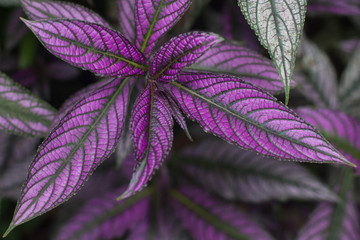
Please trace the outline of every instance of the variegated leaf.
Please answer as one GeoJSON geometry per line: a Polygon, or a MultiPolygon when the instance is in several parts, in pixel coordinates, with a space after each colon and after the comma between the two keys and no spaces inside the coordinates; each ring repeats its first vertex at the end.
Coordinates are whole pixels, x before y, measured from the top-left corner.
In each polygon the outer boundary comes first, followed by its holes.
{"type": "Polygon", "coordinates": [[[255,151],[261,154],[277,158],[322,163],[329,162],[346,164],[354,166],[336,150],[310,125],[299,117],[292,111],[269,94],[259,89],[254,86],[234,77],[218,75],[207,73],[183,73],[179,76],[178,81],[172,82],[166,86],[168,90],[177,101],[182,110],[192,119],[197,121],[205,130],[231,143],[234,143],[243,148],[255,151]]]}
{"type": "Polygon", "coordinates": [[[285,93],[286,103],[287,105],[289,99],[290,85],[292,78],[297,50],[300,43],[301,36],[305,19],[306,5],[306,0],[279,0],[275,1],[269,0],[238,0],[238,4],[247,21],[258,37],[261,43],[268,51],[280,75],[283,82],[285,93]]]}
{"type": "Polygon", "coordinates": [[[190,6],[191,0],[136,0],[135,13],[136,39],[136,46],[148,57],[155,46],[158,40],[166,34],[177,22],[182,16],[188,8],[190,6]]]}
{"type": "Polygon", "coordinates": [[[109,24],[99,15],[91,10],[79,5],[73,3],[61,1],[43,0],[21,0],[22,6],[28,17],[34,20],[49,19],[54,18],[62,18],[78,20],[85,21],[98,24],[109,27],[109,24]]]}
{"type": "Polygon", "coordinates": [[[31,136],[44,136],[48,131],[56,112],[54,108],[47,103],[31,93],[30,91],[24,88],[4,74],[0,72],[0,130],[7,133],[31,136]]]}
{"type": "Polygon", "coordinates": [[[340,102],[343,107],[347,107],[358,106],[360,102],[360,67],[359,69],[360,61],[360,45],[359,43],[354,53],[343,74],[341,78],[339,89],[339,96],[340,102]]]}
{"type": "Polygon", "coordinates": [[[192,181],[200,184],[200,186],[225,198],[231,200],[240,200],[254,202],[261,202],[275,199],[278,200],[299,199],[310,200],[322,200],[333,201],[337,200],[336,195],[298,163],[282,162],[276,160],[263,158],[250,151],[245,151],[227,143],[218,141],[204,141],[197,146],[188,147],[182,154],[176,165],[185,171],[186,176],[190,177],[192,181]]]}
{"type": "Polygon", "coordinates": [[[120,26],[120,30],[126,38],[130,40],[133,43],[135,43],[136,32],[135,21],[135,6],[136,0],[117,0],[118,8],[118,18],[120,26]]]}
{"type": "MultiPolygon", "coordinates": [[[[273,63],[267,59],[247,48],[232,42],[224,41],[225,42],[218,43],[208,51],[193,65],[188,68],[190,69],[200,71],[205,71],[215,73],[220,73],[227,74],[239,77],[263,89],[273,93],[281,91],[283,87],[280,77],[273,63]]],[[[296,86],[292,81],[291,86],[296,86]]]]}
{"type": "Polygon", "coordinates": [[[128,189],[119,197],[122,199],[127,197],[143,189],[151,178],[155,172],[166,158],[171,148],[173,137],[173,121],[169,104],[153,83],[149,83],[134,104],[131,121],[131,128],[134,145],[135,159],[138,163],[135,169],[130,183],[128,189]]]}
{"type": "Polygon", "coordinates": [[[328,140],[334,144],[345,157],[357,166],[356,171],[360,174],[360,126],[359,122],[352,117],[338,110],[334,110],[321,108],[312,109],[312,108],[303,107],[297,109],[296,112],[303,118],[322,132],[328,140]]]}
{"type": "Polygon", "coordinates": [[[35,158],[30,167],[29,173],[16,208],[13,219],[5,235],[9,233],[13,228],[48,211],[64,202],[76,193],[82,186],[90,174],[94,171],[96,167],[114,151],[123,126],[131,81],[127,79],[109,79],[107,85],[101,87],[81,100],[67,113],[58,126],[53,129],[49,136],[41,145],[35,158]]]}
{"type": "Polygon", "coordinates": [[[264,240],[273,239],[269,234],[256,223],[252,221],[250,217],[243,213],[238,209],[230,204],[217,200],[202,190],[189,186],[180,188],[179,190],[172,190],[170,193],[172,197],[171,202],[174,208],[173,212],[180,220],[185,229],[188,230],[194,239],[199,240],[219,239],[228,240],[232,239],[243,240],[251,239],[258,240],[264,240]]]}
{"type": "Polygon", "coordinates": [[[302,69],[305,74],[304,78],[298,78],[296,82],[300,85],[299,87],[300,91],[304,94],[304,96],[313,101],[316,106],[334,108],[338,105],[337,86],[337,78],[334,66],[332,64],[326,54],[316,46],[316,45],[303,37],[301,46],[299,51],[300,53],[300,61],[299,63],[302,69]]]}
{"type": "Polygon", "coordinates": [[[172,81],[176,79],[180,73],[181,70],[186,67],[191,65],[215,44],[223,40],[222,38],[215,34],[208,33],[202,32],[188,32],[190,33],[181,34],[171,39],[160,48],[154,55],[150,64],[149,69],[149,79],[152,81],[158,81],[167,83],[172,81]]]}
{"type": "Polygon", "coordinates": [[[96,74],[102,76],[127,76],[141,74],[146,70],[144,57],[135,46],[134,46],[124,37],[119,33],[100,25],[92,23],[75,20],[56,19],[58,20],[49,20],[33,21],[23,20],[26,24],[34,33],[48,50],[56,56],[67,62],[83,69],[91,71],[96,74]]]}
{"type": "MultiPolygon", "coordinates": [[[[139,230],[138,227],[142,222],[146,221],[150,205],[150,200],[149,195],[152,191],[144,191],[128,199],[117,202],[115,193],[106,194],[105,196],[96,198],[88,201],[84,207],[76,213],[76,215],[65,224],[60,230],[57,235],[56,240],[91,240],[120,238],[128,231],[135,232],[139,230]]],[[[124,191],[123,187],[120,191],[124,191]]]]}

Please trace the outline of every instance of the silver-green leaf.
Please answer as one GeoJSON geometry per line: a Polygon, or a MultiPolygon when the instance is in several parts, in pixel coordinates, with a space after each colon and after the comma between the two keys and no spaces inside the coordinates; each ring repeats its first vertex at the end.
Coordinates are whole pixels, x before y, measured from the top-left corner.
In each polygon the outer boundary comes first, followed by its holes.
{"type": "Polygon", "coordinates": [[[290,85],[294,69],[296,52],[299,46],[305,19],[306,5],[306,0],[238,0],[238,4],[247,21],[258,37],[261,43],[268,51],[282,79],[284,87],[286,100],[286,105],[289,99],[290,85]]]}

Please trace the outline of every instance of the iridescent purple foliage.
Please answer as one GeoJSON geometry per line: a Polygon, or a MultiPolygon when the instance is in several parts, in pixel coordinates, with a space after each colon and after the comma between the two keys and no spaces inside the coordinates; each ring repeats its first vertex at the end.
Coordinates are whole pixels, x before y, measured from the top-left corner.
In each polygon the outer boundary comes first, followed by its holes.
{"type": "MultiPolygon", "coordinates": [[[[157,193],[169,203],[166,207],[174,212],[174,216],[157,220],[156,235],[173,239],[173,232],[185,232],[195,239],[274,239],[263,228],[235,206],[226,204],[223,200],[195,187],[181,182],[179,187],[171,188],[166,168],[156,180],[157,185],[144,189],[161,166],[169,157],[174,139],[174,118],[191,140],[184,116],[198,123],[204,130],[244,150],[229,148],[221,144],[209,144],[199,148],[204,154],[199,154],[193,149],[182,155],[188,158],[213,158],[208,164],[230,165],[226,168],[244,169],[252,174],[225,173],[202,171],[195,162],[179,164],[181,170],[210,191],[225,199],[259,202],[277,199],[304,199],[338,201],[337,196],[304,169],[295,164],[283,163],[265,157],[303,162],[330,163],[359,166],[357,151],[338,151],[321,134],[330,133],[348,143],[351,150],[360,148],[356,134],[360,129],[355,119],[333,110],[322,109],[314,111],[304,108],[293,111],[267,92],[275,93],[282,90],[281,80],[273,63],[265,57],[233,42],[224,41],[218,34],[198,31],[179,34],[169,39],[168,34],[190,6],[192,0],[118,0],[119,33],[98,14],[80,5],[55,1],[20,0],[29,20],[21,19],[48,51],[65,62],[104,78],[69,97],[58,112],[0,72],[0,100],[6,104],[0,105],[0,130],[30,136],[47,136],[40,146],[31,164],[12,220],[5,236],[14,228],[60,205],[77,193],[97,167],[114,152],[118,145],[126,148],[120,158],[135,165],[129,184],[103,197],[90,200],[74,218],[68,222],[58,234],[57,239],[108,239],[126,236],[130,239],[142,239],[148,235],[153,224],[150,205],[157,201],[157,193]],[[180,230],[174,227],[176,221],[180,222],[180,230]],[[243,157],[236,159],[232,152],[243,157]],[[226,153],[219,151],[215,147],[221,147],[226,153]],[[326,120],[322,115],[332,115],[326,120]],[[342,126],[352,125],[350,130],[342,126]],[[248,149],[253,153],[243,153],[248,149]]],[[[330,98],[332,108],[337,102],[330,98]]],[[[123,176],[131,175],[126,168],[123,176]]]]}

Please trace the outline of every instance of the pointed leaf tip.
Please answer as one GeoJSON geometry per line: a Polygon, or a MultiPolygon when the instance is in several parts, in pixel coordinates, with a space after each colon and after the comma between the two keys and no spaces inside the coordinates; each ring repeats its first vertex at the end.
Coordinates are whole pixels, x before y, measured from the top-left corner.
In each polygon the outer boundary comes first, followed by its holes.
{"type": "MultiPolygon", "coordinates": [[[[134,145],[135,159],[140,165],[136,166],[127,191],[132,194],[141,191],[147,184],[169,154],[173,140],[173,120],[169,104],[167,100],[154,84],[150,82],[139,96],[135,102],[131,118],[131,128],[134,145]]],[[[123,197],[128,195],[126,193],[123,197]]]]}
{"type": "Polygon", "coordinates": [[[252,29],[254,30],[260,42],[268,51],[281,77],[285,90],[285,102],[287,106],[289,99],[289,90],[295,64],[296,55],[299,45],[305,20],[306,6],[307,5],[306,0],[283,0],[279,1],[265,0],[238,0],[238,4],[241,10],[252,29]]]}
{"type": "Polygon", "coordinates": [[[23,187],[22,192],[17,204],[13,219],[11,224],[16,226],[26,222],[56,207],[74,195],[83,185],[86,180],[92,173],[96,167],[114,151],[121,133],[124,123],[124,117],[127,110],[129,95],[133,82],[133,78],[116,78],[114,79],[107,79],[105,84],[101,86],[93,92],[83,98],[63,117],[58,126],[54,128],[47,138],[41,145],[35,158],[31,164],[26,182],[23,187]]]}
{"type": "Polygon", "coordinates": [[[176,79],[180,73],[182,69],[191,65],[196,62],[198,58],[199,58],[210,49],[217,43],[223,41],[223,38],[216,34],[203,32],[188,32],[174,37],[164,44],[154,55],[151,63],[149,69],[149,74],[151,79],[158,81],[167,83],[172,81],[176,79]]]}
{"type": "Polygon", "coordinates": [[[293,111],[278,101],[271,95],[240,79],[229,76],[206,73],[183,72],[178,79],[165,86],[177,102],[180,108],[192,119],[197,121],[207,131],[231,143],[235,143],[243,148],[255,151],[264,155],[282,159],[306,162],[352,164],[322,137],[315,128],[296,115],[293,111]]]}

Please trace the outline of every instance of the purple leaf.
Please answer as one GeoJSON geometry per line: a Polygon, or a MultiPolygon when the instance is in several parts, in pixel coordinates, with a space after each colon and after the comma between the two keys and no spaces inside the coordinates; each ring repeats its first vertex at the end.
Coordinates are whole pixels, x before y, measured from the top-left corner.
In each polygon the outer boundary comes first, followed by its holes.
{"type": "Polygon", "coordinates": [[[143,56],[136,47],[131,44],[128,40],[119,33],[100,25],[92,23],[73,20],[65,20],[59,19],[57,20],[32,21],[24,20],[26,24],[35,34],[47,49],[56,56],[67,62],[83,69],[91,71],[96,74],[102,76],[127,76],[139,74],[143,74],[146,69],[144,65],[145,61],[143,56]]]}
{"type": "Polygon", "coordinates": [[[200,123],[204,130],[213,134],[231,143],[234,143],[245,149],[249,149],[261,154],[277,158],[301,161],[308,161],[321,163],[330,162],[347,164],[353,166],[324,139],[321,136],[313,127],[300,118],[292,111],[269,94],[237,78],[206,73],[182,73],[177,81],[172,82],[166,86],[170,92],[177,101],[182,110],[192,119],[200,123]]]}
{"type": "MultiPolygon", "coordinates": [[[[359,223],[358,210],[352,194],[349,190],[350,185],[348,181],[346,187],[345,183],[345,179],[340,192],[341,201],[334,203],[324,202],[319,204],[310,217],[308,222],[301,230],[298,235],[298,240],[327,240],[331,239],[352,240],[356,240],[360,239],[359,223]]],[[[345,178],[351,180],[351,176],[345,176],[345,178]]]]}
{"type": "Polygon", "coordinates": [[[330,60],[325,53],[318,48],[315,44],[303,37],[299,51],[300,59],[299,65],[301,66],[305,76],[301,78],[299,78],[297,82],[300,84],[299,89],[304,95],[304,96],[313,101],[315,105],[323,107],[335,108],[338,103],[337,94],[337,78],[335,70],[330,60]]]}
{"type": "Polygon", "coordinates": [[[135,43],[135,34],[136,36],[135,27],[135,4],[136,0],[117,0],[118,8],[118,17],[120,26],[120,30],[126,38],[130,40],[133,43],[135,43]]]}
{"type": "Polygon", "coordinates": [[[311,2],[310,0],[307,8],[309,14],[329,14],[346,15],[350,15],[359,16],[360,14],[360,4],[358,0],[312,0],[311,2]]]}
{"type": "Polygon", "coordinates": [[[182,224],[191,234],[194,239],[198,240],[221,239],[225,240],[230,239],[246,239],[267,240],[273,238],[257,224],[250,219],[250,217],[240,211],[234,206],[217,200],[202,190],[192,187],[186,186],[188,187],[182,187],[179,191],[175,190],[171,190],[172,202],[174,209],[174,214],[180,219],[182,224]]]}
{"type": "Polygon", "coordinates": [[[75,194],[98,165],[112,153],[116,147],[117,141],[120,136],[124,120],[131,81],[127,79],[110,79],[107,85],[101,87],[81,100],[72,108],[60,122],[58,126],[53,129],[49,136],[41,145],[35,158],[30,167],[28,177],[24,185],[21,196],[18,202],[13,219],[5,235],[18,225],[38,216],[61,204],[75,194]]]}
{"type": "Polygon", "coordinates": [[[149,78],[153,81],[158,81],[167,83],[172,81],[176,79],[180,73],[183,68],[191,65],[215,44],[223,40],[222,38],[215,34],[200,32],[190,32],[183,34],[179,35],[171,39],[160,48],[154,55],[150,64],[149,69],[149,78]]]}
{"type": "Polygon", "coordinates": [[[345,157],[357,166],[356,171],[360,174],[360,124],[352,117],[340,111],[336,110],[326,109],[321,108],[313,109],[304,107],[300,108],[295,111],[303,118],[322,132],[328,140],[334,144],[345,157]]]}
{"type": "Polygon", "coordinates": [[[170,109],[169,104],[166,100],[151,82],[140,95],[135,103],[131,119],[131,128],[135,151],[135,160],[139,162],[135,169],[134,173],[128,188],[121,196],[122,199],[127,197],[143,189],[156,171],[165,159],[170,151],[173,139],[173,121],[170,109]]]}
{"type": "Polygon", "coordinates": [[[47,103],[31,93],[30,91],[24,88],[4,74],[0,72],[0,130],[7,133],[31,136],[43,136],[49,131],[49,127],[57,111],[47,103]]]}
{"type": "Polygon", "coordinates": [[[136,46],[148,57],[160,38],[164,36],[167,31],[173,27],[176,23],[182,16],[191,4],[191,0],[180,0],[176,1],[172,0],[137,0],[135,10],[136,42],[136,46]]]}
{"type": "Polygon", "coordinates": [[[85,21],[98,24],[109,27],[109,24],[99,15],[91,10],[79,5],[72,3],[60,1],[34,0],[21,0],[22,6],[28,17],[34,20],[38,20],[56,18],[62,18],[78,20],[85,21]]]}
{"type": "Polygon", "coordinates": [[[166,95],[163,96],[168,100],[171,113],[173,117],[179,125],[184,131],[189,140],[193,141],[193,140],[190,134],[184,117],[176,102],[170,96],[166,95]]]}
{"type": "Polygon", "coordinates": [[[187,148],[183,153],[177,164],[177,166],[185,171],[186,175],[191,177],[192,182],[197,182],[202,187],[216,193],[224,198],[231,200],[240,200],[254,202],[261,202],[275,199],[280,200],[296,199],[337,201],[337,196],[298,163],[286,162],[281,162],[276,160],[263,158],[250,151],[245,151],[227,143],[218,141],[204,141],[200,145],[187,148]]]}
{"type": "Polygon", "coordinates": [[[150,206],[150,199],[149,197],[150,191],[144,191],[128,199],[120,201],[120,202],[116,200],[116,196],[112,193],[106,195],[100,198],[93,199],[87,202],[85,206],[71,219],[61,228],[55,240],[88,240],[109,239],[113,239],[117,237],[121,237],[128,231],[134,232],[138,231],[138,225],[143,225],[142,223],[145,219],[150,206]]]}
{"type": "MultiPolygon", "coordinates": [[[[196,63],[188,68],[193,70],[213,72],[214,73],[222,73],[236,76],[272,93],[283,91],[283,85],[280,77],[273,63],[268,59],[267,59],[247,48],[243,47],[231,42],[222,42],[217,44],[203,55],[196,63]]],[[[295,82],[290,85],[295,87],[295,82]]]]}

